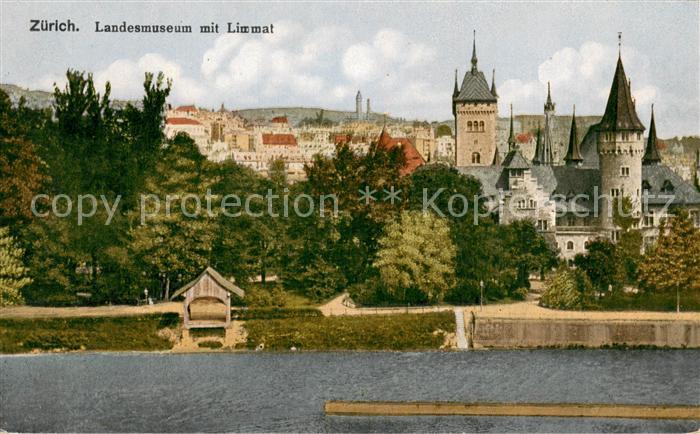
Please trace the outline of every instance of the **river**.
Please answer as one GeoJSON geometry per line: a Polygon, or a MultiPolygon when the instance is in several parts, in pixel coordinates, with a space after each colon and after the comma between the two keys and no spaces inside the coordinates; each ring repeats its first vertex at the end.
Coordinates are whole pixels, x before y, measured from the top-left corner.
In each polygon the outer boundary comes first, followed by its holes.
{"type": "Polygon", "coordinates": [[[322,409],[325,399],[541,402],[588,402],[658,404],[700,404],[700,350],[515,350],[495,351],[396,353],[391,352],[159,354],[155,353],[81,353],[28,356],[0,356],[0,429],[11,431],[103,432],[266,431],[398,432],[419,431],[526,432],[689,432],[700,428],[700,421],[662,421],[611,419],[476,417],[369,417],[325,416],[322,409]]]}

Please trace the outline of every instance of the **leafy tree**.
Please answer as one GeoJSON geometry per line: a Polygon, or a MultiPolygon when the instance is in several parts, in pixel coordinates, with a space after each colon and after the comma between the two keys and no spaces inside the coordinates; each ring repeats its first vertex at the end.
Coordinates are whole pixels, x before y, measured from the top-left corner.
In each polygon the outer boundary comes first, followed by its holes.
{"type": "Polygon", "coordinates": [[[438,126],[436,133],[437,137],[448,136],[452,136],[452,131],[449,125],[443,124],[442,124],[438,126]]]}
{"type": "Polygon", "coordinates": [[[681,292],[690,291],[700,291],[700,230],[694,227],[686,212],[681,210],[668,219],[660,229],[660,233],[657,243],[645,256],[639,268],[640,284],[646,289],[652,291],[675,291],[678,299],[681,292]]]}
{"type": "Polygon", "coordinates": [[[40,159],[32,143],[24,139],[8,138],[1,138],[0,143],[0,219],[12,222],[19,219],[28,220],[32,218],[31,203],[36,194],[40,193],[47,180],[45,163],[40,159]]]}
{"type": "Polygon", "coordinates": [[[600,291],[607,291],[609,287],[619,290],[625,281],[626,275],[624,265],[621,261],[617,246],[607,239],[599,239],[589,243],[587,253],[583,254],[577,254],[574,259],[575,266],[585,272],[594,286],[600,291]]]}
{"type": "Polygon", "coordinates": [[[551,308],[568,310],[581,309],[587,306],[591,300],[593,289],[589,278],[584,272],[578,269],[570,269],[566,267],[561,267],[548,282],[545,291],[540,300],[540,305],[551,308]]]}
{"type": "Polygon", "coordinates": [[[153,176],[148,179],[146,185],[147,190],[157,196],[161,202],[159,207],[144,199],[145,209],[132,211],[131,218],[133,222],[131,250],[149,280],[161,285],[156,289],[166,296],[171,286],[184,283],[193,278],[210,263],[215,234],[215,219],[211,218],[205,208],[206,202],[206,192],[214,182],[206,176],[206,171],[204,167],[207,163],[198,151],[195,142],[184,133],[179,133],[170,143],[163,159],[157,165],[153,176]],[[145,213],[145,224],[140,224],[141,213],[145,213]],[[167,206],[168,195],[172,199],[171,206],[167,206]],[[187,195],[195,195],[189,200],[185,200],[187,195]],[[202,208],[197,210],[197,201],[202,208]]]}
{"type": "Polygon", "coordinates": [[[395,299],[404,302],[440,302],[448,290],[454,285],[455,279],[454,266],[455,248],[450,237],[450,230],[446,221],[431,214],[414,211],[404,211],[398,221],[390,222],[386,228],[386,233],[379,241],[380,246],[374,266],[378,269],[382,284],[395,299]]]}
{"type": "Polygon", "coordinates": [[[31,279],[28,275],[28,270],[22,263],[23,250],[16,244],[7,227],[0,227],[0,306],[7,306],[20,304],[24,303],[21,291],[24,287],[31,283],[31,279]]]}

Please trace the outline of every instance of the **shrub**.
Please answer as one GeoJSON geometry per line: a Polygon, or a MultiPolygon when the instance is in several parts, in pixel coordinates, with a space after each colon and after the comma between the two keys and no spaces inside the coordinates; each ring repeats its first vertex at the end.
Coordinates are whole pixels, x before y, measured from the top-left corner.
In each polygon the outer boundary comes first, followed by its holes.
{"type": "Polygon", "coordinates": [[[273,307],[269,308],[266,307],[262,308],[251,308],[232,311],[232,319],[243,321],[258,319],[270,319],[293,318],[301,318],[318,317],[322,316],[321,311],[315,308],[293,308],[273,307]]]}
{"type": "Polygon", "coordinates": [[[559,269],[548,283],[545,291],[540,300],[540,305],[546,307],[558,309],[581,309],[588,306],[592,297],[592,285],[587,275],[579,269],[570,269],[563,267],[559,269]]]}

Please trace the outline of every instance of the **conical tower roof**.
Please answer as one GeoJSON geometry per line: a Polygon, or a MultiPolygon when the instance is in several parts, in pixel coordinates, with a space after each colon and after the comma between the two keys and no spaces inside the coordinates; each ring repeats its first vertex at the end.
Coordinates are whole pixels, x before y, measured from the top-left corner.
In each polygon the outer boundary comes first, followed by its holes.
{"type": "Polygon", "coordinates": [[[575,106],[574,106],[572,118],[572,122],[570,132],[569,144],[568,148],[567,153],[564,159],[568,165],[577,165],[582,163],[583,159],[581,155],[580,146],[578,139],[576,120],[575,111],[575,106]]]}
{"type": "Polygon", "coordinates": [[[540,155],[542,151],[541,132],[541,128],[539,124],[538,125],[538,126],[536,138],[536,145],[535,152],[533,158],[532,163],[536,165],[540,165],[541,164],[540,155]]]}
{"type": "Polygon", "coordinates": [[[510,129],[509,136],[508,140],[509,150],[513,150],[515,147],[516,143],[514,133],[513,119],[513,115],[512,104],[510,104],[510,129]]]}
{"type": "Polygon", "coordinates": [[[652,109],[650,125],[649,133],[644,155],[643,158],[643,164],[648,165],[659,164],[661,161],[657,146],[657,141],[655,124],[653,104],[652,109]]]}
{"type": "Polygon", "coordinates": [[[645,129],[637,115],[628,82],[620,56],[618,58],[617,64],[604,115],[600,124],[600,129],[604,130],[615,131],[621,130],[642,131],[645,129]]]}

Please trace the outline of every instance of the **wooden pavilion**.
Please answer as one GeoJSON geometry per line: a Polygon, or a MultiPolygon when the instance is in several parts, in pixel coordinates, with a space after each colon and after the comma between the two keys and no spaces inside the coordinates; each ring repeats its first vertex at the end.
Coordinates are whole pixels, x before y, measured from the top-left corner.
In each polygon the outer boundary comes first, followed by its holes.
{"type": "Polygon", "coordinates": [[[198,328],[207,328],[228,327],[231,321],[231,294],[243,298],[245,293],[242,289],[224,278],[213,268],[207,267],[198,277],[180,288],[171,296],[171,301],[184,294],[184,325],[185,329],[198,328]]]}

